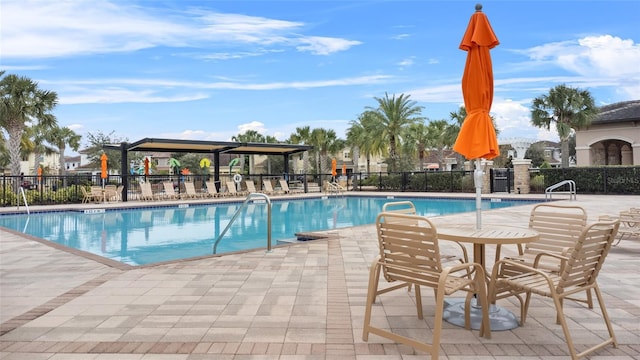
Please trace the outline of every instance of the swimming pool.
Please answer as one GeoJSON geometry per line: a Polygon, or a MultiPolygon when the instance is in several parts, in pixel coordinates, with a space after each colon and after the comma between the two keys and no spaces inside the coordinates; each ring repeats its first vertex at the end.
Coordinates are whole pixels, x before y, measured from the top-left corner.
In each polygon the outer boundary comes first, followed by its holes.
{"type": "MultiPolygon", "coordinates": [[[[207,205],[183,204],[168,207],[83,211],[47,212],[28,215],[0,215],[0,226],[130,265],[142,265],[201,256],[212,254],[215,240],[228,224],[242,203],[220,203],[207,205]]],[[[475,211],[475,199],[465,199],[343,196],[308,199],[291,199],[272,202],[272,244],[296,239],[295,233],[342,228],[373,223],[384,203],[391,201],[412,200],[419,215],[431,216],[475,211]]],[[[267,247],[267,208],[265,203],[249,203],[216,247],[216,254],[267,247]]],[[[513,200],[483,199],[482,210],[528,204],[533,201],[513,200]]]]}

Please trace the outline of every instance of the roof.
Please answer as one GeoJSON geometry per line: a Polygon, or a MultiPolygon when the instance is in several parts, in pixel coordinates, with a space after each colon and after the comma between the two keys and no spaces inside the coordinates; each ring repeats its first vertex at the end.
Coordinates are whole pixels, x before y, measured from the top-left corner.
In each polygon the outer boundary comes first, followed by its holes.
{"type": "MultiPolygon", "coordinates": [[[[288,155],[313,149],[313,146],[291,144],[269,143],[251,143],[190,140],[167,139],[151,138],[145,138],[135,142],[126,145],[126,151],[166,152],[210,153],[245,154],[284,155],[288,155]]],[[[113,149],[121,147],[112,145],[110,146],[105,146],[113,149]]]]}
{"type": "Polygon", "coordinates": [[[595,123],[606,123],[617,122],[640,121],[640,100],[634,100],[630,101],[620,102],[600,107],[599,110],[599,115],[597,119],[592,122],[595,123]]]}

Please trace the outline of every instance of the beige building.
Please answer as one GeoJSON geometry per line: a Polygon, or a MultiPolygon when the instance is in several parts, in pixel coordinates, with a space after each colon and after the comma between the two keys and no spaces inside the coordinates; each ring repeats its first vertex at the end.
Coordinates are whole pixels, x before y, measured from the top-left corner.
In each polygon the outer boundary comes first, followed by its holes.
{"type": "Polygon", "coordinates": [[[598,119],[592,122],[590,127],[576,132],[576,157],[578,166],[617,165],[640,165],[640,100],[621,102],[601,107],[598,119]]]}

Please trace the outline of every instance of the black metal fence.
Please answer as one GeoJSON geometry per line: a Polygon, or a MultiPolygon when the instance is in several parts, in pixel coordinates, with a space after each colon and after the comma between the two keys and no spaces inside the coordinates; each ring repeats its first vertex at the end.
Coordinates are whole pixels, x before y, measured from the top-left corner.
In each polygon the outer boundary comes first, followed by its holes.
{"type": "MultiPolygon", "coordinates": [[[[143,181],[150,182],[159,192],[163,182],[171,181],[178,192],[185,192],[183,185],[185,181],[193,182],[198,191],[205,191],[205,182],[213,180],[213,176],[197,175],[178,176],[174,175],[128,175],[124,177],[117,175],[111,175],[103,181],[99,176],[84,175],[58,176],[12,176],[2,175],[0,179],[0,206],[15,206],[24,202],[19,188],[23,189],[28,205],[36,205],[82,203],[83,197],[80,187],[112,185],[126,185],[127,192],[122,197],[134,201],[140,192],[139,183],[143,181]]],[[[265,174],[243,175],[243,180],[252,180],[258,189],[262,188],[263,181],[270,181],[274,187],[278,187],[278,179],[286,179],[290,187],[302,188],[305,192],[315,192],[322,191],[325,182],[337,182],[351,191],[373,191],[455,193],[474,193],[473,171],[458,171],[437,171],[382,173],[350,173],[346,176],[333,177],[329,174],[265,174]]],[[[570,179],[575,181],[578,193],[587,194],[640,194],[640,166],[617,167],[579,167],[560,169],[530,169],[530,193],[543,193],[545,188],[564,180],[570,179]]],[[[513,172],[511,170],[499,176],[506,176],[506,192],[518,192],[513,187],[513,172]]],[[[234,181],[233,176],[224,175],[216,185],[219,191],[226,186],[226,181],[234,181]]],[[[504,186],[496,190],[492,181],[491,191],[505,192],[504,186]]]]}

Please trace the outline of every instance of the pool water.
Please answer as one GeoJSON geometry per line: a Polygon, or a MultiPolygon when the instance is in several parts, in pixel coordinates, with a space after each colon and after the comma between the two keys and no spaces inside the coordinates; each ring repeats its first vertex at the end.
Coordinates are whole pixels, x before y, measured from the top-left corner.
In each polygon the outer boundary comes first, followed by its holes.
{"type": "MultiPolygon", "coordinates": [[[[28,215],[0,215],[0,226],[127,264],[142,265],[201,256],[212,254],[216,237],[222,232],[242,203],[222,203],[207,205],[188,205],[184,204],[168,207],[109,210],[95,213],[90,211],[47,212],[28,215]]],[[[419,215],[432,216],[475,211],[475,200],[431,198],[397,198],[348,196],[310,199],[295,199],[272,202],[272,244],[296,239],[295,233],[342,228],[373,223],[384,203],[391,201],[412,200],[419,215]]],[[[215,247],[215,253],[219,254],[250,249],[267,248],[267,205],[259,200],[247,206],[215,247]]],[[[529,204],[531,201],[485,199],[482,203],[483,210],[529,204]]]]}

